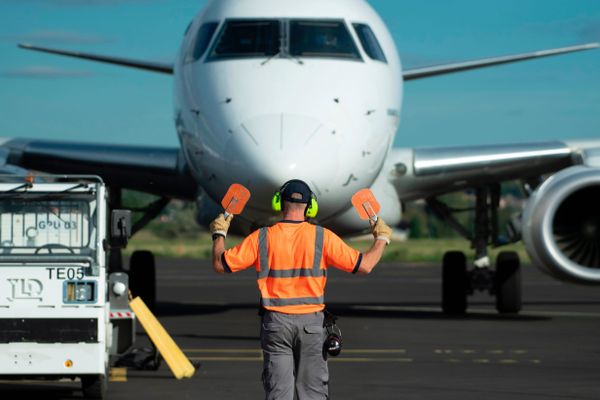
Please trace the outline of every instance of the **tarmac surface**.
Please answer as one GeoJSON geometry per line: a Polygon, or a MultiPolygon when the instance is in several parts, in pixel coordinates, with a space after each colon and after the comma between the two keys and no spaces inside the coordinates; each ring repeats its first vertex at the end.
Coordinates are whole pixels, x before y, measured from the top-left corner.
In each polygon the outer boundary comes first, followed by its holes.
{"type": "MultiPolygon", "coordinates": [[[[482,292],[470,298],[469,314],[455,318],[442,314],[439,304],[441,296],[441,268],[436,265],[401,265],[397,263],[381,263],[370,276],[352,276],[334,270],[329,276],[327,294],[328,308],[340,317],[338,323],[344,335],[344,349],[339,357],[330,359],[330,399],[600,399],[600,288],[573,285],[556,281],[528,265],[523,267],[523,311],[518,315],[500,315],[495,312],[493,298],[482,292]]],[[[201,366],[192,379],[176,381],[164,363],[157,371],[115,370],[108,392],[111,399],[262,399],[263,392],[260,376],[262,367],[259,343],[259,319],[256,314],[258,295],[253,270],[231,275],[215,275],[207,261],[177,260],[159,260],[157,268],[158,284],[158,301],[156,315],[191,360],[201,366]]],[[[68,382],[1,382],[0,399],[22,398],[64,399],[81,398],[78,383],[68,382]]],[[[148,345],[146,335],[140,329],[137,346],[148,345]]]]}

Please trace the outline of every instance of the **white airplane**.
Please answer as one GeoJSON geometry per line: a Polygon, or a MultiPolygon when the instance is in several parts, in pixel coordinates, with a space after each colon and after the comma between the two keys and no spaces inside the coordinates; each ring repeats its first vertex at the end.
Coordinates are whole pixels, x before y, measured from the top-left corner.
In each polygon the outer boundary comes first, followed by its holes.
{"type": "Polygon", "coordinates": [[[359,188],[370,187],[382,204],[381,216],[392,226],[400,222],[403,202],[424,198],[433,211],[473,244],[476,265],[469,269],[463,252],[447,252],[443,261],[443,310],[453,313],[466,312],[468,295],[484,289],[495,295],[499,312],[519,312],[521,305],[519,260],[515,253],[503,252],[493,268],[487,254],[488,245],[499,245],[497,220],[500,182],[520,179],[530,195],[526,210],[513,226],[515,241],[522,235],[533,262],[559,279],[592,284],[600,282],[600,141],[520,143],[512,145],[413,149],[391,147],[399,124],[404,81],[596,48],[598,43],[436,66],[403,70],[393,39],[378,14],[364,0],[217,0],[209,2],[187,27],[177,58],[172,64],[118,58],[21,44],[24,48],[174,75],[175,124],[181,148],[83,144],[11,138],[2,144],[7,170],[19,168],[56,173],[92,173],[101,175],[112,188],[113,200],[117,206],[121,187],[157,194],[163,198],[150,206],[136,230],[158,214],[171,197],[197,201],[199,223],[206,224],[221,210],[218,202],[232,182],[245,184],[253,196],[243,215],[235,219],[234,229],[243,233],[272,222],[276,217],[269,207],[272,194],[286,179],[297,178],[307,181],[319,199],[318,222],[341,234],[363,233],[365,226],[350,205],[350,198],[359,188]],[[475,225],[472,229],[460,225],[449,208],[437,196],[469,188],[476,192],[475,225]]]}

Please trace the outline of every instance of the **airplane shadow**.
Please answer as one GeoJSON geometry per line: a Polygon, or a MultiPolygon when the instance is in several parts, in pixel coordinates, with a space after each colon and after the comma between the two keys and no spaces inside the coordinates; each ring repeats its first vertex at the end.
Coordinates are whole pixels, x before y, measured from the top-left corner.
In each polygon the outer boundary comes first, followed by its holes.
{"type": "MultiPolygon", "coordinates": [[[[440,310],[435,310],[431,308],[439,308],[439,303],[415,303],[404,302],[400,303],[383,303],[361,304],[337,303],[328,303],[327,309],[336,315],[341,316],[368,318],[424,319],[449,320],[522,321],[520,322],[552,320],[552,317],[546,316],[511,314],[501,314],[490,308],[489,313],[485,312],[469,313],[454,315],[444,313],[440,310]]],[[[201,304],[170,302],[158,302],[154,313],[159,317],[215,314],[235,310],[246,310],[253,313],[257,313],[257,305],[252,303],[210,304],[201,304]]],[[[556,301],[555,305],[564,304],[556,301]]],[[[479,306],[475,302],[472,306],[479,306]]]]}
{"type": "Polygon", "coordinates": [[[189,303],[171,302],[157,302],[154,313],[157,317],[172,316],[199,315],[221,313],[234,309],[245,309],[258,311],[257,304],[197,304],[189,303]]]}

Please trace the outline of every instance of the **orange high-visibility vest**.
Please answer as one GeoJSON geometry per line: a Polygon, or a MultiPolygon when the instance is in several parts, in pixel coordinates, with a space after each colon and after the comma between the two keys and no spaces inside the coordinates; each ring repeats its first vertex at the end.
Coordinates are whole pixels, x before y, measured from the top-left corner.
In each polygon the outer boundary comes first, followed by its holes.
{"type": "Polygon", "coordinates": [[[237,272],[252,265],[256,266],[258,287],[261,295],[261,306],[268,310],[292,314],[302,314],[320,311],[325,308],[324,293],[327,277],[327,270],[330,265],[348,272],[357,272],[362,257],[358,251],[349,247],[334,233],[322,227],[303,222],[296,223],[284,221],[267,228],[262,228],[250,235],[239,245],[227,251],[223,257],[226,272],[237,272]]]}
{"type": "Polygon", "coordinates": [[[285,243],[287,237],[268,233],[274,228],[260,228],[259,233],[259,268],[257,281],[261,297],[261,304],[265,309],[292,314],[316,312],[324,309],[324,293],[327,276],[327,270],[326,266],[321,267],[324,234],[323,227],[306,224],[299,236],[297,245],[301,248],[294,249],[296,254],[286,254],[290,247],[289,243],[285,243]],[[270,260],[275,262],[272,266],[270,260]]]}

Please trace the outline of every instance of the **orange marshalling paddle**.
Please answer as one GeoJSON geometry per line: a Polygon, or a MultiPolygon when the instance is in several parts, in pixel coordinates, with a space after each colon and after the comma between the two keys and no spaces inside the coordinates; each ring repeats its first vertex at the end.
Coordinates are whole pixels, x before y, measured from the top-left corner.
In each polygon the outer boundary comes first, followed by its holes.
{"type": "Polygon", "coordinates": [[[242,185],[237,183],[233,183],[229,188],[227,192],[223,198],[221,204],[224,209],[224,215],[226,219],[230,214],[236,215],[241,213],[250,197],[250,193],[248,189],[242,185]]]}
{"type": "Polygon", "coordinates": [[[380,206],[370,189],[365,188],[360,190],[353,195],[351,200],[353,205],[358,213],[359,217],[364,220],[370,220],[377,223],[377,214],[380,210],[380,206]]]}

